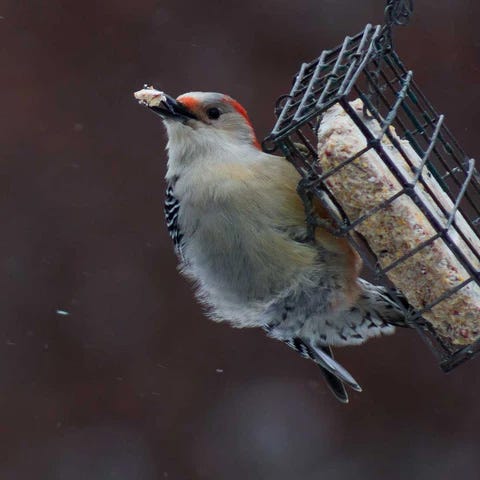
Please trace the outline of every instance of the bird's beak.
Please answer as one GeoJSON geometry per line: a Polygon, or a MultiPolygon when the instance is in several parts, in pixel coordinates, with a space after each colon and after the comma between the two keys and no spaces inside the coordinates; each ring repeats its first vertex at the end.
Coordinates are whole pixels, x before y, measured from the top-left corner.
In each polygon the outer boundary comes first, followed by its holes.
{"type": "Polygon", "coordinates": [[[162,92],[149,88],[138,91],[133,95],[143,104],[147,106],[155,113],[165,120],[167,119],[176,120],[184,122],[190,119],[197,119],[197,116],[182,104],[172,97],[162,92]]]}
{"type": "Polygon", "coordinates": [[[164,94],[164,97],[161,102],[159,106],[150,106],[149,108],[164,119],[172,119],[176,120],[185,121],[189,119],[197,119],[197,117],[182,104],[172,97],[168,95],[164,94]]]}

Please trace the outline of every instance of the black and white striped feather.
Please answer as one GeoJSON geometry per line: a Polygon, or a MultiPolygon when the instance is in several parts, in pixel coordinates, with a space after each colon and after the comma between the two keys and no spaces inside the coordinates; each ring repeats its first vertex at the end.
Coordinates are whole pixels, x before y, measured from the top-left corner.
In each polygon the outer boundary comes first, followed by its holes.
{"type": "Polygon", "coordinates": [[[183,246],[183,235],[179,227],[178,217],[180,208],[180,204],[178,200],[174,195],[172,186],[168,185],[166,190],[164,206],[165,219],[166,221],[168,232],[174,244],[175,250],[178,255],[183,258],[182,248],[183,246]]]}
{"type": "MultiPolygon", "coordinates": [[[[297,352],[305,358],[314,361],[320,368],[328,386],[336,398],[343,403],[348,403],[348,395],[345,388],[344,383],[348,384],[351,388],[357,391],[363,390],[348,371],[333,359],[333,354],[330,346],[314,346],[307,341],[298,337],[295,337],[290,339],[284,340],[284,343],[297,352]]],[[[271,331],[271,327],[267,325],[263,327],[267,334],[271,331]]]]}

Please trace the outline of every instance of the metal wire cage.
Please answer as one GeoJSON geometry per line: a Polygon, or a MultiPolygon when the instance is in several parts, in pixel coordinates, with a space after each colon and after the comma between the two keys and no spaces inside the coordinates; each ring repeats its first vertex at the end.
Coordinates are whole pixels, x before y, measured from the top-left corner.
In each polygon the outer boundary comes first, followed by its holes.
{"type": "Polygon", "coordinates": [[[277,121],[269,136],[264,140],[263,147],[266,151],[280,150],[292,162],[307,181],[309,190],[322,201],[334,220],[333,234],[347,237],[362,257],[365,264],[378,282],[391,287],[388,272],[440,238],[469,275],[466,280],[449,289],[422,308],[405,310],[409,322],[415,327],[437,355],[442,368],[447,372],[480,350],[480,339],[468,345],[455,345],[423,320],[424,314],[467,285],[475,283],[480,285],[480,273],[477,268],[480,263],[480,252],[471,235],[463,231],[464,222],[458,222],[458,215],[462,215],[470,228],[478,237],[480,221],[480,178],[474,167],[474,161],[467,157],[444,124],[442,115],[438,114],[413,81],[411,71],[407,71],[393,47],[385,27],[369,25],[355,37],[346,37],[342,44],[331,50],[326,50],[314,61],[303,64],[295,77],[290,94],[280,97],[276,110],[277,121]],[[366,243],[360,239],[356,230],[368,217],[383,210],[401,195],[409,195],[437,233],[387,265],[381,265],[366,243]],[[349,218],[328,186],[327,180],[340,169],[345,167],[368,151],[375,151],[400,184],[402,189],[378,205],[372,205],[368,212],[359,218],[349,218]],[[366,146],[335,167],[323,172],[318,163],[317,134],[324,113],[335,104],[340,105],[365,138],[366,146]],[[382,141],[385,136],[410,167],[412,175],[407,178],[382,141]],[[424,179],[428,175],[434,177],[451,200],[452,207],[448,212],[443,202],[424,179]],[[418,193],[418,185],[428,192],[431,200],[443,214],[443,220],[432,214],[432,209],[418,193]],[[421,165],[413,164],[400,140],[407,140],[421,160],[421,165]],[[381,129],[376,134],[366,125],[365,118],[374,118],[381,129]],[[469,255],[451,239],[459,235],[470,251],[469,255]],[[358,97],[363,103],[363,115],[349,103],[358,97]]]}

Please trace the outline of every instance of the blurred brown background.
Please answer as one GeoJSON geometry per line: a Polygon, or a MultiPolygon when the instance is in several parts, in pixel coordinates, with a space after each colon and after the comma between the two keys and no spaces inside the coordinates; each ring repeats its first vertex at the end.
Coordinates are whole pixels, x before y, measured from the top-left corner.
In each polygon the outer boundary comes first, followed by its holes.
{"type": "MultiPolygon", "coordinates": [[[[444,376],[425,344],[411,331],[336,353],[365,389],[346,406],[337,403],[324,386],[316,367],[258,331],[239,331],[207,321],[193,298],[190,286],[176,273],[176,262],[162,217],[165,133],[159,119],[136,104],[131,93],[148,82],[174,95],[191,90],[223,91],[245,104],[262,139],[273,125],[273,103],[278,96],[286,92],[301,61],[308,61],[371,22],[382,22],[383,0],[338,0],[211,2],[156,0],[44,1],[3,0],[0,4],[1,125],[0,158],[1,277],[0,328],[0,479],[140,479],[295,479],[451,479],[455,475],[477,478],[480,467],[480,357],[444,376]]],[[[468,153],[480,157],[480,65],[479,2],[472,0],[418,0],[411,26],[396,33],[397,47],[405,62],[468,153]]]]}

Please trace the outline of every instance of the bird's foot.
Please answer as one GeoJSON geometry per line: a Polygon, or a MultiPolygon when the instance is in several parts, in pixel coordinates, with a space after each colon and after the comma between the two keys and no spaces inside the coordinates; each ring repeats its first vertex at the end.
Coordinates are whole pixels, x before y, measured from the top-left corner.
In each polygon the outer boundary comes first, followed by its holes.
{"type": "Polygon", "coordinates": [[[320,217],[316,212],[313,203],[313,197],[312,188],[313,182],[307,178],[302,178],[297,185],[297,192],[304,205],[305,214],[306,218],[307,234],[306,240],[311,243],[314,243],[315,239],[315,230],[317,227],[324,228],[330,231],[334,229],[334,227],[331,220],[320,217]]]}

